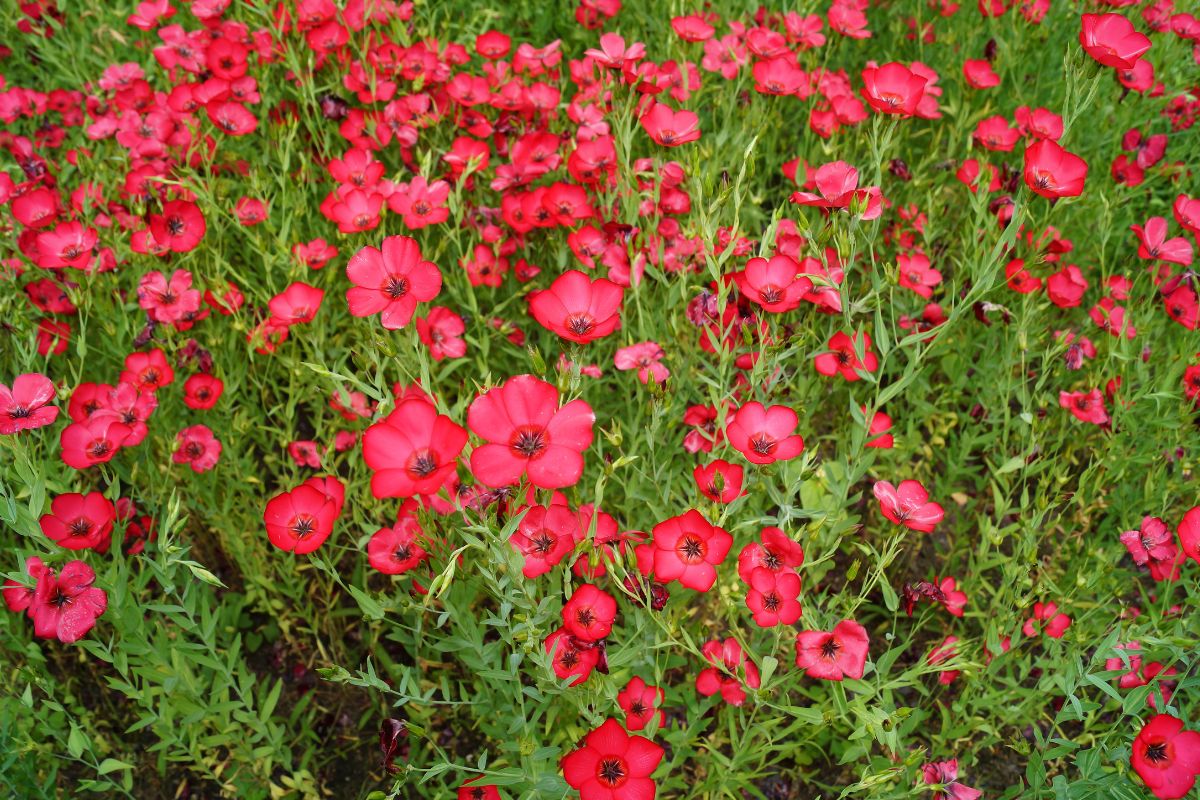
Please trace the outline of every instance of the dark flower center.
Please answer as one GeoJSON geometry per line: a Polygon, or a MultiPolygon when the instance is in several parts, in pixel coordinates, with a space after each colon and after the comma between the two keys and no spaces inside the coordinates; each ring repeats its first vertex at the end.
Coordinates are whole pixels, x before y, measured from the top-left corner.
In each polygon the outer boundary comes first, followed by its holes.
{"type": "Polygon", "coordinates": [[[761,301],[765,304],[774,304],[780,302],[782,296],[782,292],[778,287],[767,285],[759,290],[761,301]]]}
{"type": "Polygon", "coordinates": [[[522,457],[531,459],[541,454],[545,449],[547,444],[544,429],[526,426],[517,430],[510,442],[510,448],[522,457]]]}
{"type": "Polygon", "coordinates": [[[778,555],[764,548],[763,551],[762,562],[763,566],[770,570],[775,571],[779,570],[782,566],[782,562],[778,555]]]}
{"type": "Polygon", "coordinates": [[[185,452],[188,457],[192,459],[199,458],[204,452],[204,448],[199,442],[189,442],[185,447],[185,452]]]}
{"type": "Polygon", "coordinates": [[[629,713],[635,716],[644,716],[649,710],[645,704],[640,700],[635,700],[630,707],[629,713]]]}
{"type": "Polygon", "coordinates": [[[676,131],[668,130],[662,130],[659,135],[659,140],[662,145],[671,145],[676,141],[677,137],[676,131]]]}
{"type": "Polygon", "coordinates": [[[556,543],[556,538],[551,535],[546,531],[542,531],[531,540],[534,551],[540,554],[549,553],[556,543]]]}
{"type": "Polygon", "coordinates": [[[107,440],[95,440],[89,447],[87,452],[95,459],[101,458],[111,452],[112,446],[107,440]]]}
{"type": "Polygon", "coordinates": [[[778,443],[774,438],[764,433],[758,433],[750,438],[750,444],[754,452],[760,455],[770,455],[776,448],[778,443]]]}
{"type": "Polygon", "coordinates": [[[91,521],[84,517],[80,517],[69,524],[68,528],[71,536],[86,536],[92,531],[92,525],[91,521]]]}
{"type": "Polygon", "coordinates": [[[390,298],[394,300],[405,296],[409,290],[409,283],[407,279],[402,277],[392,276],[388,278],[383,287],[383,292],[390,298]]]}
{"type": "Polygon", "coordinates": [[[316,526],[316,522],[314,518],[308,515],[301,515],[294,520],[291,526],[292,533],[299,539],[304,538],[314,532],[316,526]]]}
{"type": "Polygon", "coordinates": [[[56,590],[55,596],[50,600],[50,604],[58,608],[62,608],[68,605],[72,602],[72,598],[64,593],[60,590],[56,590]]]}
{"type": "Polygon", "coordinates": [[[1167,761],[1167,744],[1164,742],[1157,742],[1147,745],[1145,752],[1146,759],[1155,764],[1160,764],[1167,761]]]}
{"type": "Polygon", "coordinates": [[[704,559],[707,549],[706,543],[691,534],[682,538],[677,545],[677,549],[683,561],[690,563],[696,563],[704,559]]]}
{"type": "Polygon", "coordinates": [[[577,621],[584,627],[589,627],[597,620],[591,609],[586,608],[577,612],[576,617],[577,621]]]}
{"type": "Polygon", "coordinates": [[[567,318],[565,327],[571,332],[578,336],[584,336],[590,333],[596,326],[594,318],[585,312],[571,315],[567,318]]]}
{"type": "Polygon", "coordinates": [[[437,468],[437,461],[432,452],[428,450],[416,451],[411,458],[407,467],[409,474],[418,479],[425,478],[432,474],[437,468]]]}
{"type": "Polygon", "coordinates": [[[610,757],[601,760],[597,768],[597,776],[598,780],[614,788],[622,784],[627,776],[627,767],[622,759],[614,757],[610,757]]]}
{"type": "Polygon", "coordinates": [[[413,204],[412,209],[416,214],[423,216],[429,214],[432,209],[431,208],[430,204],[424,201],[418,201],[413,204]]]}
{"type": "Polygon", "coordinates": [[[777,594],[773,593],[764,596],[763,601],[764,608],[769,611],[777,611],[782,605],[782,600],[777,594]]]}
{"type": "Polygon", "coordinates": [[[573,648],[568,648],[562,655],[560,658],[560,662],[564,668],[569,669],[579,663],[579,652],[573,648]]]}
{"type": "Polygon", "coordinates": [[[833,660],[836,656],[841,647],[839,643],[834,638],[830,637],[820,646],[820,654],[823,658],[833,660]]]}
{"type": "Polygon", "coordinates": [[[410,545],[405,544],[400,546],[394,551],[393,556],[394,559],[399,562],[403,562],[409,560],[412,556],[412,551],[410,545]]]}
{"type": "Polygon", "coordinates": [[[185,231],[185,224],[183,220],[175,215],[166,220],[166,225],[170,234],[174,236],[179,236],[185,231]]]}
{"type": "Polygon", "coordinates": [[[32,411],[24,406],[17,406],[9,410],[8,415],[11,419],[19,419],[31,416],[32,411]]]}

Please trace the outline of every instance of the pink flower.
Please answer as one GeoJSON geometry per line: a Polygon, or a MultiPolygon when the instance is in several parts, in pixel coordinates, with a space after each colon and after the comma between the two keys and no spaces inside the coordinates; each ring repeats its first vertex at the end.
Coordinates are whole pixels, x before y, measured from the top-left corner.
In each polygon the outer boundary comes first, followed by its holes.
{"type": "Polygon", "coordinates": [[[796,665],[810,676],[826,680],[841,681],[845,678],[861,679],[864,673],[869,642],[867,633],[863,626],[853,620],[841,620],[831,632],[806,630],[797,634],[795,646],[796,650],[796,665]]]}
{"type": "Polygon", "coordinates": [[[650,110],[641,117],[640,124],[654,142],[667,147],[676,147],[699,139],[701,135],[698,117],[695,113],[683,110],[674,111],[667,105],[660,103],[654,103],[650,110]]]}
{"type": "Polygon", "coordinates": [[[881,513],[890,521],[913,530],[929,533],[944,518],[944,510],[940,504],[928,501],[928,493],[920,482],[913,480],[904,480],[897,487],[886,481],[879,481],[874,484],[873,492],[880,504],[881,513]]]}
{"type": "Polygon", "coordinates": [[[178,446],[171,458],[176,463],[187,463],[195,473],[205,472],[213,468],[218,461],[223,447],[206,425],[195,425],[183,429],[177,435],[178,446]]]}
{"type": "Polygon", "coordinates": [[[470,457],[471,471],[480,482],[491,487],[512,486],[527,474],[531,483],[539,488],[554,489],[574,485],[581,477],[584,465],[583,452],[591,445],[595,416],[589,404],[581,399],[572,400],[560,408],[558,391],[554,386],[529,375],[519,375],[477,397],[468,409],[468,427],[486,442],[473,450],[470,457]]]}
{"type": "Polygon", "coordinates": [[[750,402],[739,408],[727,426],[726,435],[729,443],[751,462],[757,464],[769,464],[781,460],[788,460],[797,456],[803,451],[804,442],[802,437],[793,433],[798,423],[798,417],[794,410],[782,405],[775,405],[767,408],[758,402],[750,402]]]}
{"type": "Polygon", "coordinates": [[[347,275],[354,287],[346,292],[350,312],[353,316],[363,317],[381,313],[381,322],[386,329],[393,330],[405,327],[413,316],[417,303],[430,301],[439,294],[443,277],[437,266],[431,262],[422,260],[417,242],[413,238],[402,236],[389,236],[384,239],[381,250],[368,246],[361,249],[351,258],[346,269],[347,275]]]}
{"type": "Polygon", "coordinates": [[[56,638],[65,644],[79,640],[94,627],[96,619],[104,613],[107,607],[107,595],[103,590],[94,586],[95,571],[83,561],[71,561],[65,565],[57,579],[50,570],[45,570],[39,577],[27,612],[33,621],[35,634],[42,638],[56,638]]]}
{"type": "Polygon", "coordinates": [[[16,376],[11,388],[0,383],[0,435],[12,435],[25,430],[33,430],[53,423],[58,418],[59,408],[48,404],[56,397],[55,386],[50,379],[39,373],[27,373],[16,376]]]}
{"type": "Polygon", "coordinates": [[[652,377],[656,384],[664,384],[670,374],[669,369],[661,363],[665,354],[660,346],[656,342],[649,341],[639,343],[618,349],[614,356],[614,364],[617,369],[624,371],[636,369],[640,381],[646,385],[652,377]]]}
{"type": "Polygon", "coordinates": [[[1059,613],[1056,603],[1051,602],[1047,603],[1035,602],[1033,612],[1033,616],[1024,623],[1022,630],[1026,637],[1034,637],[1038,635],[1039,631],[1052,638],[1060,639],[1071,625],[1071,618],[1063,613],[1059,613]]]}

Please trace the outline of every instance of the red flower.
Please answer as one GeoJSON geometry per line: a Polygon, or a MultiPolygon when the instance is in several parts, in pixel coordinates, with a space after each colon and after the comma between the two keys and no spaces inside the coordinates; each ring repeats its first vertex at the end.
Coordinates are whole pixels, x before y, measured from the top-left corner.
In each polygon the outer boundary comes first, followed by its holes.
{"type": "Polygon", "coordinates": [[[881,411],[876,411],[873,416],[868,429],[868,436],[872,437],[863,445],[870,448],[891,449],[894,445],[894,435],[889,432],[893,425],[893,420],[889,415],[881,411]]]}
{"type": "Polygon", "coordinates": [[[116,515],[115,507],[102,493],[93,491],[87,494],[69,493],[56,496],[51,504],[51,513],[41,515],[40,525],[44,534],[65,549],[74,550],[94,549],[98,550],[107,549],[116,515]]]}
{"type": "Polygon", "coordinates": [[[864,83],[861,93],[871,108],[880,113],[910,116],[916,113],[918,105],[924,95],[928,79],[916,74],[902,64],[894,61],[878,67],[868,67],[862,71],[862,79],[864,83]]]}
{"type": "Polygon", "coordinates": [[[26,612],[32,603],[36,589],[36,584],[48,570],[39,557],[32,556],[26,559],[25,574],[34,579],[33,585],[27,585],[12,579],[6,580],[0,590],[6,605],[10,611],[18,613],[26,612]]]}
{"type": "Polygon", "coordinates": [[[582,399],[573,400],[558,408],[559,396],[555,387],[530,375],[519,375],[477,397],[468,409],[468,427],[486,442],[473,450],[470,458],[471,472],[486,486],[497,487],[514,485],[525,475],[538,488],[553,489],[574,485],[581,477],[584,465],[582,453],[591,445],[595,416],[590,406],[582,399]]]}
{"type": "Polygon", "coordinates": [[[271,324],[280,325],[306,324],[314,319],[324,297],[324,290],[302,282],[294,282],[268,302],[268,307],[271,313],[271,324]]]}
{"type": "Polygon", "coordinates": [[[130,427],[112,418],[91,417],[83,421],[70,424],[60,433],[61,459],[69,466],[75,469],[84,469],[99,463],[106,463],[112,459],[130,434],[130,427]]]}
{"type": "Polygon", "coordinates": [[[592,281],[582,271],[570,270],[557,277],[548,290],[531,293],[529,300],[531,313],[542,326],[565,339],[579,343],[587,343],[611,334],[620,326],[620,309],[623,297],[622,287],[602,277],[592,281]]]}
{"type": "Polygon", "coordinates": [[[386,329],[393,330],[405,327],[413,316],[417,303],[430,301],[441,291],[442,274],[434,263],[422,260],[417,242],[413,238],[402,236],[388,236],[382,242],[382,251],[371,246],[362,247],[349,261],[345,272],[354,286],[346,294],[350,312],[353,316],[363,317],[381,313],[381,322],[386,329]]]}
{"type": "Polygon", "coordinates": [[[800,545],[789,538],[783,530],[777,527],[765,527],[761,534],[761,541],[748,543],[742,548],[738,558],[738,575],[744,582],[749,583],[752,575],[757,569],[765,569],[775,572],[798,569],[804,562],[804,554],[800,545]]]}
{"type": "Polygon", "coordinates": [[[701,135],[698,116],[694,113],[686,110],[674,111],[666,104],[654,102],[650,109],[641,117],[640,124],[653,141],[667,147],[676,147],[699,139],[701,135]]]}
{"type": "Polygon", "coordinates": [[[218,461],[223,447],[206,425],[194,425],[183,429],[177,435],[178,446],[171,458],[176,463],[187,463],[195,473],[201,473],[212,469],[218,461]]]}
{"type": "Polygon", "coordinates": [[[775,405],[768,408],[757,402],[750,402],[740,407],[727,425],[726,433],[729,443],[751,462],[757,464],[768,464],[797,457],[803,450],[804,444],[802,436],[792,434],[799,420],[795,411],[785,406],[775,405]]]}
{"type": "Polygon", "coordinates": [[[736,639],[729,637],[722,641],[718,639],[711,640],[704,645],[702,651],[711,666],[704,669],[697,675],[696,688],[701,695],[707,697],[720,692],[723,700],[730,705],[741,706],[747,697],[746,688],[757,689],[761,686],[760,675],[756,666],[745,654],[736,639]],[[739,676],[739,671],[744,678],[739,676]]]}
{"type": "Polygon", "coordinates": [[[1070,264],[1047,278],[1046,285],[1047,295],[1054,304],[1061,308],[1068,308],[1078,306],[1081,302],[1084,294],[1088,287],[1088,283],[1078,266],[1070,264]]]}
{"type": "Polygon", "coordinates": [[[938,762],[928,762],[922,766],[922,777],[925,784],[935,787],[930,800],[976,800],[983,795],[980,791],[964,785],[958,781],[958,766],[956,758],[948,761],[938,762]]]}
{"type": "Polygon", "coordinates": [[[1177,527],[1177,532],[1182,550],[1189,557],[1200,564],[1200,505],[1186,512],[1177,527]]]}
{"type": "Polygon", "coordinates": [[[1088,166],[1085,160],[1065,150],[1054,141],[1047,139],[1040,139],[1027,147],[1024,154],[1024,180],[1031,190],[1040,196],[1050,199],[1078,196],[1082,194],[1088,171],[1088,166]]]}
{"type": "Polygon", "coordinates": [[[941,283],[943,276],[939,271],[931,267],[928,257],[923,253],[917,251],[910,255],[901,254],[897,256],[897,266],[899,274],[899,286],[910,289],[922,297],[928,299],[932,296],[933,289],[941,283]]]}
{"type": "Polygon", "coordinates": [[[1139,240],[1138,257],[1146,259],[1155,259],[1186,266],[1193,262],[1193,251],[1191,243],[1183,237],[1166,238],[1168,231],[1168,222],[1164,217],[1156,216],[1148,219],[1144,226],[1134,224],[1129,228],[1137,234],[1139,240]]]}
{"type": "Polygon", "coordinates": [[[318,548],[332,533],[333,525],[341,511],[341,504],[335,496],[306,482],[295,489],[279,493],[267,503],[264,513],[264,521],[271,544],[283,550],[301,554],[310,553],[318,548]]]}
{"type": "Polygon", "coordinates": [[[1151,48],[1151,40],[1136,30],[1126,17],[1113,13],[1104,14],[1083,14],[1081,19],[1080,44],[1087,53],[1100,64],[1120,70],[1131,70],[1142,56],[1151,48]]]}
{"type": "Polygon", "coordinates": [[[363,436],[363,457],[372,472],[371,485],[372,494],[378,498],[436,494],[455,473],[456,462],[466,443],[467,432],[449,417],[439,414],[432,403],[416,398],[401,402],[385,419],[370,426],[363,436]]]}
{"type": "Polygon", "coordinates": [[[842,160],[821,165],[813,175],[813,183],[819,194],[814,194],[807,192],[794,192],[789,200],[800,205],[831,209],[850,208],[852,202],[856,202],[856,206],[865,209],[861,212],[863,221],[869,221],[879,217],[883,211],[878,187],[858,188],[859,175],[857,169],[842,160]]]}
{"type": "Polygon", "coordinates": [[[880,510],[887,519],[896,524],[915,530],[930,533],[944,517],[944,509],[940,504],[928,501],[928,493],[920,482],[913,480],[904,480],[897,487],[886,481],[879,481],[874,484],[873,492],[880,505],[880,510]]]}
{"type": "Polygon", "coordinates": [[[124,369],[118,378],[121,383],[133,384],[138,389],[153,392],[172,383],[174,379],[174,372],[162,350],[157,348],[147,352],[134,352],[127,356],[124,362],[124,369]]]}
{"type": "Polygon", "coordinates": [[[417,319],[416,326],[419,338],[430,349],[430,354],[435,361],[440,361],[446,358],[461,358],[466,354],[467,346],[466,341],[461,338],[465,330],[465,324],[462,317],[444,306],[434,306],[425,317],[417,319]]]}
{"type": "Polygon", "coordinates": [[[706,466],[697,465],[693,471],[693,477],[700,492],[709,499],[715,502],[725,504],[731,502],[743,494],[742,489],[744,471],[742,466],[719,459],[706,466]]]}
{"type": "Polygon", "coordinates": [[[580,646],[565,630],[559,629],[548,636],[544,643],[544,648],[551,656],[552,660],[551,664],[556,676],[560,679],[573,678],[569,686],[575,686],[585,682],[599,662],[601,651],[599,647],[580,646]]]}
{"type": "Polygon", "coordinates": [[[477,777],[469,780],[457,789],[457,800],[503,800],[503,797],[496,786],[492,785],[481,785],[474,783],[483,778],[477,777]]]}
{"type": "Polygon", "coordinates": [[[676,579],[687,588],[703,592],[708,591],[717,580],[716,566],[723,562],[732,544],[732,537],[723,529],[712,525],[697,511],[693,509],[654,525],[652,533],[654,543],[640,546],[639,551],[652,557],[653,572],[657,580],[665,583],[676,579]]]}
{"type": "Polygon", "coordinates": [[[665,691],[661,688],[647,685],[641,677],[634,677],[617,696],[618,704],[626,714],[625,725],[629,731],[641,731],[653,720],[657,719],[657,726],[661,728],[665,716],[659,707],[665,698],[665,691]]]}
{"type": "Polygon", "coordinates": [[[664,753],[663,748],[641,736],[628,734],[616,720],[610,718],[585,737],[580,747],[563,758],[561,763],[565,780],[573,788],[579,791],[581,800],[654,800],[657,786],[650,777],[661,761],[664,753]]]}
{"type": "Polygon", "coordinates": [[[761,627],[770,627],[778,625],[790,625],[796,622],[801,615],[801,605],[798,600],[801,589],[801,580],[794,570],[774,570],[760,567],[752,570],[749,581],[749,591],[746,598],[746,605],[752,611],[755,623],[761,627]]]}
{"type": "Polygon", "coordinates": [[[1180,576],[1180,565],[1186,556],[1177,547],[1174,536],[1164,521],[1156,517],[1147,516],[1143,519],[1139,530],[1124,531],[1119,537],[1135,563],[1140,566],[1149,565],[1151,576],[1155,581],[1178,580],[1180,576]]]}
{"type": "Polygon", "coordinates": [[[151,233],[159,246],[173,252],[187,252],[194,249],[205,235],[206,225],[204,216],[197,205],[189,201],[177,200],[164,203],[162,215],[151,215],[149,224],[151,233]]]}
{"type": "Polygon", "coordinates": [[[1081,421],[1097,425],[1107,425],[1110,420],[1105,407],[1104,399],[1099,389],[1093,389],[1087,392],[1070,392],[1060,391],[1059,400],[1061,407],[1069,410],[1075,417],[1081,421]]]}
{"type": "Polygon", "coordinates": [[[995,87],[1000,84],[1000,78],[993,69],[989,61],[985,60],[965,60],[963,66],[963,73],[968,85],[976,89],[983,89],[995,87]]]}
{"type": "Polygon", "coordinates": [[[104,613],[107,607],[107,596],[105,591],[94,586],[95,571],[83,561],[71,561],[65,565],[57,578],[48,569],[39,576],[27,613],[33,621],[35,634],[42,638],[56,638],[65,644],[79,640],[94,627],[96,619],[104,613]]]}
{"type": "Polygon", "coordinates": [[[138,283],[137,293],[139,304],[153,321],[163,323],[172,323],[187,319],[199,311],[202,297],[200,292],[192,287],[192,274],[185,270],[175,270],[169,280],[160,272],[156,271],[145,274],[138,283]]]}
{"type": "Polygon", "coordinates": [[[224,384],[219,378],[205,373],[198,373],[190,376],[185,382],[183,388],[185,405],[194,410],[204,410],[213,408],[223,392],[224,384]]]}
{"type": "Polygon", "coordinates": [[[1173,800],[1184,797],[1191,791],[1200,772],[1200,733],[1184,729],[1182,720],[1168,714],[1159,714],[1145,724],[1133,742],[1130,763],[1134,770],[1154,795],[1161,800],[1173,800]]]}
{"type": "Polygon", "coordinates": [[[636,369],[639,380],[646,385],[652,377],[655,383],[661,385],[666,381],[670,374],[670,370],[662,363],[665,353],[657,343],[652,341],[646,341],[618,349],[614,356],[614,364],[617,369],[623,371],[636,369]]]}
{"type": "Polygon", "coordinates": [[[843,620],[834,627],[833,632],[811,631],[798,632],[796,640],[796,665],[813,677],[828,680],[840,681],[845,678],[862,679],[868,652],[868,635],[862,625],[852,620],[843,620]]]}
{"type": "Polygon", "coordinates": [[[578,516],[565,505],[555,503],[547,507],[537,505],[529,507],[509,540],[511,546],[526,557],[522,572],[526,578],[532,578],[547,573],[566,556],[573,551],[577,541],[582,537],[578,516]]]}
{"type": "Polygon", "coordinates": [[[563,629],[574,638],[582,642],[593,643],[605,639],[611,632],[617,610],[616,600],[609,594],[590,584],[584,584],[576,589],[562,609],[563,629]]]}
{"type": "Polygon", "coordinates": [[[1033,616],[1024,623],[1022,630],[1027,637],[1036,637],[1041,631],[1051,638],[1060,639],[1071,625],[1071,618],[1063,613],[1059,613],[1056,603],[1051,602],[1047,603],[1035,602],[1033,610],[1033,616]],[[1039,623],[1046,623],[1039,627],[1039,623]]]}
{"type": "Polygon", "coordinates": [[[847,381],[856,381],[860,379],[859,370],[871,372],[878,368],[878,359],[871,349],[871,338],[865,331],[851,336],[843,332],[838,332],[831,337],[826,345],[831,351],[818,354],[814,359],[814,365],[818,373],[827,376],[839,374],[847,381]],[[856,352],[857,346],[861,342],[863,354],[861,360],[856,352]]]}
{"type": "Polygon", "coordinates": [[[408,515],[401,517],[394,526],[381,528],[373,534],[367,545],[368,562],[373,568],[384,574],[393,575],[403,574],[413,569],[429,556],[420,543],[423,532],[416,518],[408,515]]]}
{"type": "Polygon", "coordinates": [[[796,309],[806,294],[812,290],[813,284],[809,278],[797,275],[798,265],[794,259],[784,255],[776,255],[769,259],[753,258],[748,261],[744,270],[734,275],[739,289],[747,298],[769,312],[780,313],[796,309]]]}
{"type": "Polygon", "coordinates": [[[10,389],[7,385],[0,384],[0,435],[12,435],[24,430],[33,430],[53,423],[58,418],[59,408],[48,404],[56,397],[55,386],[49,378],[38,373],[29,373],[16,376],[10,389]]]}

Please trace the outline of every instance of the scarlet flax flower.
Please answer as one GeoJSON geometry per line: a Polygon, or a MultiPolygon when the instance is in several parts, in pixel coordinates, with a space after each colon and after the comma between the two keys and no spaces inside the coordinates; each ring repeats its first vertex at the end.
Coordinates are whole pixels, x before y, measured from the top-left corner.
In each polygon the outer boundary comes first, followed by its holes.
{"type": "Polygon", "coordinates": [[[519,375],[477,397],[468,409],[468,428],[485,442],[473,450],[470,459],[471,471],[481,483],[493,487],[511,486],[527,475],[531,483],[540,488],[555,489],[573,485],[581,478],[584,465],[583,452],[591,445],[595,416],[590,405],[581,399],[572,400],[560,408],[558,391],[554,386],[529,375],[519,375]]]}
{"type": "Polygon", "coordinates": [[[658,766],[664,754],[663,748],[644,737],[627,733],[616,720],[610,718],[584,738],[581,746],[563,758],[561,763],[565,781],[580,793],[580,800],[653,800],[657,787],[650,776],[658,766]]]}
{"type": "Polygon", "coordinates": [[[439,294],[443,277],[437,266],[431,262],[422,260],[419,246],[413,238],[402,236],[389,236],[384,239],[381,250],[368,246],[361,249],[349,260],[346,270],[347,276],[354,285],[346,294],[350,312],[353,316],[362,317],[380,314],[383,327],[390,330],[401,329],[409,323],[419,302],[428,302],[439,294]]]}
{"type": "Polygon", "coordinates": [[[861,679],[864,673],[868,649],[868,636],[864,627],[854,620],[841,620],[831,632],[809,630],[798,633],[796,640],[796,665],[812,677],[841,682],[844,678],[861,679]]]}

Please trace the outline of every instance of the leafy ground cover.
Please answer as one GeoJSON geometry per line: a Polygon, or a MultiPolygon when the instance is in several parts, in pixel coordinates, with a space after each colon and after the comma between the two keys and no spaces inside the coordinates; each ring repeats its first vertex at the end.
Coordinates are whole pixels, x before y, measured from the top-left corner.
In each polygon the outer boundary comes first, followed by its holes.
{"type": "Polygon", "coordinates": [[[297,2],[28,0],[0,10],[0,519],[1,787],[9,797],[464,798],[1179,798],[1200,776],[1196,584],[1200,554],[1197,289],[1200,22],[1182,1],[803,2],[798,7],[604,0],[493,3],[301,0],[297,2]]]}

